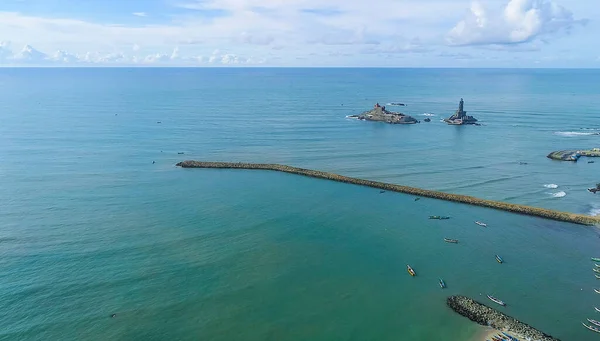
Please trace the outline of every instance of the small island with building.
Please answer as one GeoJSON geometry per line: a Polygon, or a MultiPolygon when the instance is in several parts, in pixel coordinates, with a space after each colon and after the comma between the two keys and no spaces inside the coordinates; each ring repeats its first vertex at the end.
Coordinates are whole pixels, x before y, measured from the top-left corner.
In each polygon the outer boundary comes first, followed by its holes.
{"type": "Polygon", "coordinates": [[[363,114],[347,116],[350,118],[355,118],[360,120],[375,121],[383,122],[393,124],[412,124],[419,123],[419,121],[412,117],[398,112],[394,112],[386,110],[385,106],[381,106],[378,102],[372,110],[361,113],[363,114]]]}
{"type": "Polygon", "coordinates": [[[570,150],[554,151],[547,155],[548,158],[559,161],[570,161],[577,162],[581,156],[590,157],[600,157],[600,148],[594,148],[587,150],[570,150]]]}
{"type": "Polygon", "coordinates": [[[464,110],[464,101],[461,97],[461,99],[459,103],[459,108],[455,112],[453,115],[446,119],[444,119],[445,122],[451,125],[477,125],[477,119],[476,119],[472,116],[468,116],[464,110]]]}

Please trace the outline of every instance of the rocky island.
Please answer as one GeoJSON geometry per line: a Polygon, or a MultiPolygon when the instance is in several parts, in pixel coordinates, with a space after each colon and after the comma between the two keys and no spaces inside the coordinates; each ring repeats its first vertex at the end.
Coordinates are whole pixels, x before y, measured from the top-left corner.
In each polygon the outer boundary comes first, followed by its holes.
{"type": "Polygon", "coordinates": [[[472,116],[470,116],[466,115],[466,111],[464,111],[464,101],[461,97],[461,99],[459,103],[459,108],[455,112],[453,115],[446,119],[444,119],[445,122],[451,125],[466,125],[464,124],[476,125],[477,123],[477,119],[476,119],[472,116]]]}
{"type": "Polygon", "coordinates": [[[559,340],[530,326],[494,309],[480,303],[470,298],[463,296],[451,296],[447,298],[447,305],[453,310],[459,314],[470,319],[472,321],[485,326],[490,326],[496,329],[517,334],[529,340],[550,341],[559,341],[559,340]]]}
{"type": "Polygon", "coordinates": [[[419,121],[412,117],[398,112],[393,112],[386,110],[385,106],[380,106],[378,102],[372,110],[361,113],[363,114],[347,116],[361,120],[376,121],[388,123],[393,124],[412,124],[419,123],[419,121]]]}
{"type": "Polygon", "coordinates": [[[563,161],[571,161],[576,162],[581,156],[590,157],[600,157],[600,148],[593,148],[589,150],[570,150],[554,151],[547,155],[547,157],[554,160],[563,161]]]}

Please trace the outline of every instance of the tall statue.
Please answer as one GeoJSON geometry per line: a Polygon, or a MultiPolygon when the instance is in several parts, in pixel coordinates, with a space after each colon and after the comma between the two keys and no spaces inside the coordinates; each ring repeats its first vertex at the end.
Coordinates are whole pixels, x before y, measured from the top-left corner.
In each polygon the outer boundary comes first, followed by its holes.
{"type": "Polygon", "coordinates": [[[459,108],[458,110],[461,114],[464,110],[463,111],[464,103],[463,98],[462,97],[459,104],[459,108]]]}

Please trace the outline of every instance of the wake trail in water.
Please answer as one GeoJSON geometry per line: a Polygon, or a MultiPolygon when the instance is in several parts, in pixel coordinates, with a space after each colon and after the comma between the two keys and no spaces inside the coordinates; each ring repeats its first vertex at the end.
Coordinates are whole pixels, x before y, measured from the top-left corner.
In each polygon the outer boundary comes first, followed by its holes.
{"type": "Polygon", "coordinates": [[[554,189],[558,188],[558,185],[556,184],[545,184],[543,185],[545,188],[554,189]]]}
{"type": "Polygon", "coordinates": [[[565,132],[556,132],[553,134],[566,137],[587,136],[600,135],[600,133],[596,132],[582,132],[569,131],[565,132]]]}

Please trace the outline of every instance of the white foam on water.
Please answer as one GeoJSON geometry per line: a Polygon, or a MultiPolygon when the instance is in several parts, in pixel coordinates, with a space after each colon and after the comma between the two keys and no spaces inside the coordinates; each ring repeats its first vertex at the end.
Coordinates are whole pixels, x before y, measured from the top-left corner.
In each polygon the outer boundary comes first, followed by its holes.
{"type": "Polygon", "coordinates": [[[600,216],[600,204],[595,204],[595,203],[591,205],[592,207],[589,212],[589,215],[594,216],[600,216]]]}
{"type": "Polygon", "coordinates": [[[555,135],[563,136],[568,137],[581,136],[585,136],[598,135],[597,133],[589,132],[576,132],[570,131],[572,132],[555,132],[555,135]]]}
{"type": "Polygon", "coordinates": [[[556,198],[558,198],[566,196],[566,193],[564,191],[560,191],[560,192],[553,193],[552,196],[556,198]]]}
{"type": "Polygon", "coordinates": [[[559,187],[558,186],[557,184],[545,184],[543,186],[546,188],[554,189],[559,187]]]}
{"type": "Polygon", "coordinates": [[[430,117],[437,116],[435,114],[429,113],[424,113],[421,115],[430,117]]]}

